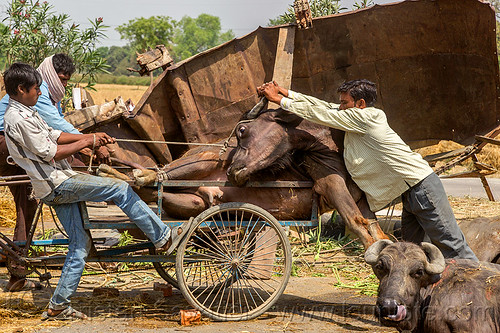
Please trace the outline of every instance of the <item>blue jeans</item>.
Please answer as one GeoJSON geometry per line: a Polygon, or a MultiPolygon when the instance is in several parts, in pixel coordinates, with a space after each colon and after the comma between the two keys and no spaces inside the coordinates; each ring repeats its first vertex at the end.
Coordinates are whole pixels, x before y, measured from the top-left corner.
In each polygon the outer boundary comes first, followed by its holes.
{"type": "Polygon", "coordinates": [[[432,173],[407,191],[403,193],[402,198],[403,205],[402,218],[402,236],[403,240],[419,244],[423,241],[426,234],[430,238],[431,242],[439,248],[443,254],[445,258],[458,258],[478,260],[466,241],[464,236],[457,223],[443,186],[441,181],[435,173],[432,173]]]}
{"type": "Polygon", "coordinates": [[[65,309],[69,305],[71,296],[76,292],[84,267],[86,259],[91,248],[91,240],[88,233],[84,228],[81,214],[79,209],[78,202],[89,201],[113,201],[145,234],[157,248],[163,246],[168,240],[170,236],[170,228],[164,224],[154,212],[139,197],[126,182],[114,179],[78,173],[65,181],[56,188],[48,195],[41,200],[46,204],[53,206],[61,223],[68,234],[69,240],[68,250],[60,279],[49,304],[49,308],[55,310],[65,309]]]}

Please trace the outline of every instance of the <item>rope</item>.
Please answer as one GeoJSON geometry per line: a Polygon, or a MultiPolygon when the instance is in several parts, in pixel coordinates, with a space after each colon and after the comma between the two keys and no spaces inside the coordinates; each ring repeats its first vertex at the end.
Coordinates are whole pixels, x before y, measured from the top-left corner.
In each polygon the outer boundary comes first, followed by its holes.
{"type": "MultiPolygon", "coordinates": [[[[250,119],[246,120],[243,120],[238,122],[233,128],[229,136],[224,142],[221,146],[222,146],[221,150],[219,152],[219,160],[221,157],[226,151],[229,146],[229,142],[234,133],[239,125],[243,123],[247,123],[252,121],[255,119],[250,119]]],[[[233,147],[231,148],[235,148],[237,147],[233,147]]]]}
{"type": "Polygon", "coordinates": [[[184,145],[205,146],[214,146],[221,147],[225,146],[223,144],[203,143],[199,143],[179,142],[159,141],[149,140],[127,139],[123,139],[115,138],[116,143],[117,142],[124,142],[145,143],[161,144],[184,145]]]}
{"type": "Polygon", "coordinates": [[[87,169],[88,172],[91,173],[92,173],[92,163],[94,156],[95,152],[96,140],[96,136],[97,135],[93,134],[93,143],[92,152],[90,158],[89,165],[87,169]]]}

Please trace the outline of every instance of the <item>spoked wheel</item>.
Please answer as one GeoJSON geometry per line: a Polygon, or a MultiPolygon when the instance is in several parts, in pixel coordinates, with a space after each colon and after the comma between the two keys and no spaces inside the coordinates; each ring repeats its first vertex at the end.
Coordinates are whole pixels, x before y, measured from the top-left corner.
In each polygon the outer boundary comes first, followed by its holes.
{"type": "Polygon", "coordinates": [[[226,321],[248,320],[257,317],[269,309],[284,291],[291,272],[291,250],[286,234],[277,220],[265,210],[255,205],[244,203],[226,203],[206,209],[194,219],[191,229],[177,249],[176,266],[176,275],[180,289],[187,301],[205,315],[215,320],[226,321]]]}
{"type": "MultiPolygon", "coordinates": [[[[179,289],[178,280],[177,282],[176,275],[175,266],[175,262],[153,262],[153,265],[158,274],[167,282],[171,284],[175,288],[179,289]]],[[[159,254],[155,248],[149,248],[149,252],[152,256],[153,255],[159,254]]]]}

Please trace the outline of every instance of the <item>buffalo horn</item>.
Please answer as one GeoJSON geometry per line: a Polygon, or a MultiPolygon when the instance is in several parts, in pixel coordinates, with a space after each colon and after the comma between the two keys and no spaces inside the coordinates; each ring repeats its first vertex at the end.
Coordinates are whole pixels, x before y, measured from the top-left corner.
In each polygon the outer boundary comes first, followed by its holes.
{"type": "Polygon", "coordinates": [[[254,119],[258,116],[260,112],[266,108],[268,104],[268,100],[266,97],[262,97],[258,103],[247,113],[246,118],[249,119],[254,119]]]}
{"type": "Polygon", "coordinates": [[[440,250],[434,245],[430,243],[422,242],[421,246],[428,258],[428,261],[426,262],[425,269],[428,274],[439,274],[443,272],[445,268],[445,260],[440,250]]]}
{"type": "Polygon", "coordinates": [[[386,246],[393,244],[393,242],[389,240],[385,239],[381,239],[376,242],[369,247],[366,251],[364,255],[365,262],[371,265],[372,265],[376,264],[379,254],[386,246]]]}

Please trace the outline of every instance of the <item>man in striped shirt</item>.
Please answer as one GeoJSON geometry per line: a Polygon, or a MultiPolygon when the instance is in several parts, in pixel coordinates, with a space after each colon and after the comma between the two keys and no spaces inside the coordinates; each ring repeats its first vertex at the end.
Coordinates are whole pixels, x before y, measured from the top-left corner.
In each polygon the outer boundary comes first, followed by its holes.
{"type": "Polygon", "coordinates": [[[5,73],[4,78],[7,92],[10,96],[10,101],[5,114],[4,123],[7,147],[15,162],[26,171],[32,182],[35,197],[45,203],[53,206],[69,237],[68,251],[59,282],[50,301],[48,309],[42,316],[43,319],[53,318],[60,319],[87,318],[84,314],[70,307],[70,297],[75,293],[84,268],[86,258],[91,248],[91,240],[87,232],[83,227],[83,222],[78,203],[86,201],[112,201],[125,212],[130,219],[143,231],[156,247],[169,253],[173,251],[188,229],[181,226],[171,230],[158,217],[137,195],[127,183],[116,179],[98,177],[73,171],[65,159],[84,148],[97,148],[115,141],[105,133],[85,134],[74,134],[51,129],[34,108],[40,94],[41,76],[34,68],[25,64],[15,63],[5,73]]]}
{"type": "Polygon", "coordinates": [[[446,258],[464,258],[478,260],[468,245],[463,234],[459,228],[439,177],[435,174],[428,164],[419,154],[412,152],[408,145],[389,127],[385,113],[381,110],[374,107],[377,95],[375,84],[367,80],[348,81],[339,87],[340,105],[323,101],[316,98],[285,89],[272,82],[258,87],[258,92],[270,101],[280,105],[285,110],[316,123],[345,131],[344,148],[344,158],[347,169],[355,183],[365,192],[371,210],[375,212],[383,208],[401,196],[403,204],[402,221],[402,236],[404,240],[419,244],[423,241],[426,234],[434,245],[439,247],[446,258]]]}

